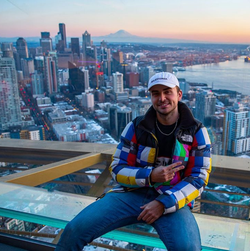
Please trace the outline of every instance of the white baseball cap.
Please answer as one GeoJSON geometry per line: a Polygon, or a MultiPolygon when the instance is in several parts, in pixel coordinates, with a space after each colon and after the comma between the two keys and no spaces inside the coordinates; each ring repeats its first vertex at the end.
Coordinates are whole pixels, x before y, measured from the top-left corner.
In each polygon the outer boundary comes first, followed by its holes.
{"type": "Polygon", "coordinates": [[[161,72],[157,73],[151,77],[148,83],[148,90],[150,90],[150,88],[156,85],[163,85],[168,87],[173,88],[176,86],[180,87],[179,86],[179,82],[175,75],[171,73],[167,72],[161,72]]]}

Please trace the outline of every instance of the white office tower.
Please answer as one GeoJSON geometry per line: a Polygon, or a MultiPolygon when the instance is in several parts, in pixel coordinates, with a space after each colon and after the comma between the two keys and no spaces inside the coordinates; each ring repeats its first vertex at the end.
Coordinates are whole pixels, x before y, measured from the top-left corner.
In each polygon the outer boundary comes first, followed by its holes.
{"type": "Polygon", "coordinates": [[[113,74],[113,84],[114,92],[117,93],[123,93],[124,88],[123,87],[123,74],[118,72],[114,73],[113,74]]]}
{"type": "Polygon", "coordinates": [[[82,94],[82,106],[88,110],[94,110],[94,95],[92,93],[84,92],[82,94]]]}
{"type": "Polygon", "coordinates": [[[89,89],[89,71],[83,68],[82,71],[84,74],[84,81],[85,91],[89,89]]]}
{"type": "Polygon", "coordinates": [[[22,124],[20,105],[18,89],[18,85],[16,72],[15,63],[13,58],[4,58],[0,56],[0,129],[7,130],[9,126],[20,125],[22,124]]]}
{"type": "Polygon", "coordinates": [[[249,109],[245,107],[241,104],[235,103],[235,105],[234,106],[230,108],[225,110],[223,129],[223,154],[231,156],[231,155],[235,155],[249,152],[250,150],[250,113],[249,109]]]}

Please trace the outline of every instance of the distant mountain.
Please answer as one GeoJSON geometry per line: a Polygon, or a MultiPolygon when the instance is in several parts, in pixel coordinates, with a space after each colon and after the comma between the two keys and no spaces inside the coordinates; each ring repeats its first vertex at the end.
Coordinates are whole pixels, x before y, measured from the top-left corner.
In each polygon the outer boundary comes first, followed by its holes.
{"type": "Polygon", "coordinates": [[[130,33],[124,30],[119,30],[118,32],[112,33],[108,35],[102,36],[93,36],[92,39],[95,42],[100,42],[103,40],[107,41],[108,42],[125,42],[144,43],[202,43],[199,41],[187,40],[181,39],[161,38],[146,37],[142,37],[130,34],[130,33]]]}
{"type": "Polygon", "coordinates": [[[139,37],[134,35],[133,35],[128,32],[124,30],[120,30],[114,33],[111,33],[108,35],[105,36],[107,37],[119,38],[124,37],[139,37]]]}

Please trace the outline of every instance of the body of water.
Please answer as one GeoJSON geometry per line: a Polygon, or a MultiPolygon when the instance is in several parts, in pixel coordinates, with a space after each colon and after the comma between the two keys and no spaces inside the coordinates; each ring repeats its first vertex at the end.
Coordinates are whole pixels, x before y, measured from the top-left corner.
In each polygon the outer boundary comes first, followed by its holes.
{"type": "Polygon", "coordinates": [[[215,64],[210,64],[198,65],[186,67],[186,71],[180,71],[175,75],[179,78],[185,78],[189,82],[206,83],[209,87],[213,87],[213,89],[226,89],[236,91],[246,95],[250,95],[250,62],[246,63],[243,56],[235,60],[223,62],[215,64]]]}

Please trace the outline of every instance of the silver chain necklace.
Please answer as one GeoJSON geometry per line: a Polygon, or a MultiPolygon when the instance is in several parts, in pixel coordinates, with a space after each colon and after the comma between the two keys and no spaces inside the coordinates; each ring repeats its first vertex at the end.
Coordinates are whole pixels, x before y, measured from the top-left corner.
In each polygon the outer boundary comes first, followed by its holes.
{"type": "Polygon", "coordinates": [[[157,128],[160,132],[162,134],[166,136],[170,136],[175,130],[177,126],[178,120],[177,118],[177,121],[175,122],[175,126],[173,130],[168,134],[165,133],[161,131],[161,130],[158,125],[157,118],[156,120],[156,124],[157,128]]]}

